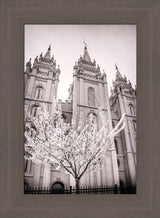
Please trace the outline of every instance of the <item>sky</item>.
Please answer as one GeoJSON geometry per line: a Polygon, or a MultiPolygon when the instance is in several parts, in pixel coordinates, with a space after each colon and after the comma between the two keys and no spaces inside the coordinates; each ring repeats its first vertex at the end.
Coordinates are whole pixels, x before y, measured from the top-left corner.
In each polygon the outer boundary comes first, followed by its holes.
{"type": "Polygon", "coordinates": [[[125,75],[131,82],[133,86],[136,85],[136,25],[25,25],[25,34],[24,65],[31,57],[32,61],[32,65],[36,56],[39,56],[41,52],[45,54],[50,44],[51,44],[51,55],[53,55],[56,60],[57,65],[60,65],[61,74],[60,75],[60,80],[58,90],[58,99],[64,100],[68,98],[68,90],[69,86],[73,81],[73,67],[75,63],[83,53],[84,49],[84,39],[87,44],[87,49],[90,56],[91,60],[95,59],[96,63],[100,66],[101,72],[104,70],[107,75],[108,89],[110,94],[110,89],[112,86],[112,80],[114,80],[116,75],[115,64],[117,64],[119,70],[123,77],[125,75]]]}

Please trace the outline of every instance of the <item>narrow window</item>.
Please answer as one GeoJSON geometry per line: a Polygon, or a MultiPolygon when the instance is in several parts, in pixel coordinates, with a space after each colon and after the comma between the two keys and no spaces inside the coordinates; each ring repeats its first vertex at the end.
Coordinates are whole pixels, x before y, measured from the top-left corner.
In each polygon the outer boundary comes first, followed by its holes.
{"type": "Polygon", "coordinates": [[[66,120],[66,115],[64,114],[62,114],[62,119],[65,120],[66,120]]]}
{"type": "Polygon", "coordinates": [[[35,94],[35,98],[38,99],[42,99],[43,89],[43,87],[39,86],[37,86],[35,94]]]}
{"type": "Polygon", "coordinates": [[[118,168],[120,166],[120,162],[118,158],[117,160],[118,168]]]}
{"type": "Polygon", "coordinates": [[[94,88],[90,87],[88,89],[88,105],[91,106],[95,106],[95,93],[94,88]]]}
{"type": "Polygon", "coordinates": [[[40,94],[41,90],[42,89],[38,88],[37,93],[37,99],[41,98],[40,97],[40,94]]]}
{"type": "Polygon", "coordinates": [[[33,116],[35,117],[37,113],[37,107],[34,108],[34,112],[33,116]]]}
{"type": "Polygon", "coordinates": [[[134,132],[136,132],[136,121],[134,119],[132,122],[134,132]]]}
{"type": "Polygon", "coordinates": [[[35,117],[37,116],[38,105],[37,107],[37,105],[32,107],[31,115],[35,117]]]}
{"type": "Polygon", "coordinates": [[[32,160],[30,160],[30,168],[29,173],[33,172],[32,171],[32,160]]]}
{"type": "Polygon", "coordinates": [[[131,115],[134,115],[134,108],[132,104],[129,104],[130,112],[131,115]]]}
{"type": "Polygon", "coordinates": [[[26,160],[25,163],[25,172],[27,172],[28,162],[28,160],[26,160]]]}
{"type": "Polygon", "coordinates": [[[93,124],[96,123],[97,123],[97,118],[95,114],[91,112],[90,114],[89,112],[88,118],[88,122],[93,124]]]}
{"type": "Polygon", "coordinates": [[[87,123],[89,124],[89,128],[92,133],[93,133],[93,129],[94,131],[96,127],[97,130],[97,119],[96,115],[91,112],[88,116],[87,119],[87,123]]]}
{"type": "Polygon", "coordinates": [[[116,153],[118,154],[118,147],[117,140],[114,140],[115,144],[116,153]]]}

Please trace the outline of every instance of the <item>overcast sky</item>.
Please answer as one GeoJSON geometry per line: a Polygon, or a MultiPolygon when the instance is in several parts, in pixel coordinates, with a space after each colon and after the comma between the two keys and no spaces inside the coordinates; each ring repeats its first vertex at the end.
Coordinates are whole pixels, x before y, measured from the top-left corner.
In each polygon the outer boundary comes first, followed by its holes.
{"type": "Polygon", "coordinates": [[[105,69],[104,70],[107,75],[108,88],[109,92],[112,85],[112,80],[115,79],[115,62],[118,66],[119,70],[123,76],[124,74],[130,80],[133,86],[136,85],[136,25],[25,25],[25,64],[31,57],[33,62],[35,57],[40,55],[41,52],[45,54],[48,48],[49,44],[51,44],[51,54],[55,56],[56,61],[60,66],[61,71],[58,92],[58,99],[64,100],[68,98],[68,89],[73,80],[73,67],[75,63],[82,54],[83,56],[84,45],[83,41],[86,40],[88,51],[92,61],[95,59],[97,64],[99,64],[101,70],[105,69]]]}

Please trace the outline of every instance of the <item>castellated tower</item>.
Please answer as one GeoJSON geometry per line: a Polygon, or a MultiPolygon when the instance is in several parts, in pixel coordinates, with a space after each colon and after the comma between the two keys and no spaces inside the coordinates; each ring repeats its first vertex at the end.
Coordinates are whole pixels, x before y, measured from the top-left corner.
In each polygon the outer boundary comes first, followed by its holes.
{"type": "Polygon", "coordinates": [[[37,110],[37,108],[41,106],[42,102],[48,105],[48,109],[50,113],[51,111],[55,100],[57,96],[57,94],[59,79],[60,71],[59,67],[60,66],[56,67],[56,61],[53,56],[51,58],[51,47],[50,45],[45,55],[43,57],[42,52],[38,59],[38,55],[34,61],[33,66],[31,66],[31,58],[28,63],[27,61],[25,75],[25,104],[26,110],[30,112],[33,116],[36,116],[37,110]]]}
{"type": "MultiPolygon", "coordinates": [[[[26,70],[24,74],[25,82],[25,109],[35,117],[38,115],[38,107],[40,107],[44,104],[47,105],[48,109],[51,114],[55,106],[56,102],[58,87],[60,71],[59,67],[60,66],[56,67],[56,61],[53,56],[51,58],[51,47],[50,45],[45,55],[40,54],[39,59],[37,55],[34,61],[33,66],[31,64],[31,59],[27,62],[26,66],[26,70]]],[[[30,187],[38,188],[42,187],[43,188],[47,188],[51,189],[52,185],[59,185],[58,181],[62,183],[65,187],[70,185],[70,176],[60,171],[55,169],[53,165],[45,163],[46,164],[37,164],[29,160],[25,160],[24,168],[25,176],[25,186],[30,187]]]]}
{"type": "MultiPolygon", "coordinates": [[[[110,108],[109,103],[108,90],[106,78],[106,74],[101,72],[100,67],[96,65],[96,61],[91,61],[88,51],[85,45],[84,50],[83,58],[81,55],[77,63],[75,63],[73,77],[73,84],[70,88],[70,94],[69,98],[72,102],[73,105],[72,124],[76,129],[80,119],[84,124],[88,120],[91,113],[93,114],[94,118],[97,123],[99,129],[103,123],[100,117],[99,118],[98,108],[101,107],[104,114],[106,120],[109,120],[108,129],[108,134],[112,129],[112,121],[110,108]]],[[[84,175],[81,179],[80,184],[83,185],[93,186],[94,185],[106,185],[111,186],[116,184],[119,185],[119,177],[118,170],[117,157],[115,149],[114,140],[110,141],[109,149],[107,153],[103,164],[99,166],[99,169],[94,171],[90,171],[84,175]]]]}
{"type": "Polygon", "coordinates": [[[110,105],[112,116],[112,122],[113,126],[115,126],[119,120],[122,115],[122,114],[126,114],[124,119],[125,125],[124,130],[119,133],[115,138],[115,141],[114,139],[116,149],[118,165],[120,180],[120,185],[123,186],[135,185],[136,183],[136,164],[137,166],[136,159],[136,90],[133,88],[131,82],[126,80],[128,79],[124,76],[123,78],[118,68],[116,65],[116,78],[114,82],[113,80],[113,86],[112,93],[110,99],[110,105]]]}

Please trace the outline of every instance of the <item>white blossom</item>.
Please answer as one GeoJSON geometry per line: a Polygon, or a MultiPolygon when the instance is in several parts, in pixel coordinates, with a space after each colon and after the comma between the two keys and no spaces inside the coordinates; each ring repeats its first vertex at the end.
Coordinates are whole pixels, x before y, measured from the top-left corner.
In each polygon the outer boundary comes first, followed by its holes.
{"type": "Polygon", "coordinates": [[[109,144],[110,139],[119,133],[123,129],[125,124],[123,122],[125,114],[122,116],[119,122],[115,128],[110,132],[108,132],[108,128],[109,122],[105,117],[103,113],[102,108],[99,108],[99,115],[102,121],[102,127],[98,130],[97,126],[97,122],[95,122],[92,112],[89,117],[89,122],[84,125],[80,119],[77,129],[73,128],[70,124],[65,123],[62,117],[62,112],[60,104],[59,104],[57,109],[54,109],[54,115],[52,120],[47,108],[46,104],[40,109],[37,117],[32,117],[29,113],[25,112],[25,136],[26,140],[25,145],[25,157],[31,159],[36,162],[46,162],[54,164],[59,169],[64,170],[68,172],[78,181],[86,173],[89,168],[92,169],[98,166],[100,162],[102,163],[105,157],[107,150],[109,150],[109,144]]]}

